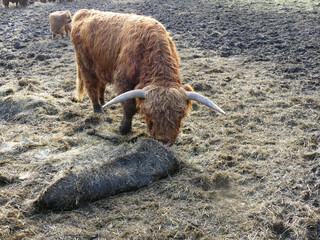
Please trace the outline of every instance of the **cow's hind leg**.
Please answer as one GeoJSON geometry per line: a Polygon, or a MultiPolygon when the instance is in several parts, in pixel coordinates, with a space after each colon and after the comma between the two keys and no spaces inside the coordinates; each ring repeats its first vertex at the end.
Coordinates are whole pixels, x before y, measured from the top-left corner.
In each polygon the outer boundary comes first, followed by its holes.
{"type": "Polygon", "coordinates": [[[93,69],[93,65],[91,57],[83,46],[79,44],[80,45],[75,45],[75,49],[77,64],[77,74],[78,72],[77,81],[77,99],[80,100],[82,99],[84,87],[86,89],[87,93],[91,100],[93,105],[93,109],[95,113],[104,113],[100,103],[100,80],[92,69],[93,69]]]}
{"type": "Polygon", "coordinates": [[[90,82],[88,84],[88,81],[85,81],[87,92],[92,102],[94,111],[96,113],[104,113],[100,103],[100,86],[99,81],[96,77],[92,77],[90,82]]]}
{"type": "Polygon", "coordinates": [[[81,78],[82,76],[85,80],[84,81],[85,87],[90,98],[92,102],[94,111],[96,113],[104,113],[100,103],[100,82],[96,75],[95,74],[90,72],[83,68],[81,70],[81,78]]]}
{"type": "Polygon", "coordinates": [[[132,125],[132,121],[133,117],[137,110],[136,107],[136,103],[135,99],[131,99],[133,100],[128,100],[122,103],[123,105],[124,113],[122,121],[120,127],[120,133],[123,135],[127,134],[131,131],[132,125]]]}

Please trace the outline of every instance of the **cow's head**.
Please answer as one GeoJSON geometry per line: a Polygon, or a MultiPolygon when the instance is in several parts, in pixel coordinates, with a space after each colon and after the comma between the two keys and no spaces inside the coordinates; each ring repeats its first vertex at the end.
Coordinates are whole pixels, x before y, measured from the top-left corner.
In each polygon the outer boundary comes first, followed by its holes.
{"type": "Polygon", "coordinates": [[[72,20],[71,12],[68,10],[65,11],[66,19],[65,20],[67,24],[71,24],[72,20]]]}
{"type": "Polygon", "coordinates": [[[103,106],[104,107],[133,98],[137,99],[137,104],[142,114],[144,114],[149,133],[153,138],[166,144],[173,145],[179,132],[181,125],[181,121],[186,115],[191,106],[191,99],[200,102],[221,113],[225,114],[226,113],[207,98],[200,94],[193,92],[193,89],[188,85],[178,88],[174,88],[150,85],[142,89],[129,91],[120,95],[113,99],[103,106]]]}

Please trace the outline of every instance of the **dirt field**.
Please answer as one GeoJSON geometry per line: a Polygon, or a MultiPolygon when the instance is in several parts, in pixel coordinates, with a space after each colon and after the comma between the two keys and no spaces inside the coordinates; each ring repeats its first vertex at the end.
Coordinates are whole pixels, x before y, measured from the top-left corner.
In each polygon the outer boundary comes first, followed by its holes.
{"type": "MultiPolygon", "coordinates": [[[[320,5],[318,0],[137,0],[130,1],[121,0],[79,0],[72,2],[42,4],[38,2],[25,8],[15,8],[13,4],[7,9],[0,10],[0,239],[320,239],[320,147],[320,5]],[[69,38],[52,40],[48,24],[48,14],[54,11],[68,9],[73,14],[83,8],[150,15],[160,21],[171,33],[181,58],[181,72],[184,83],[189,83],[197,91],[209,97],[228,114],[222,117],[201,104],[193,103],[193,109],[184,120],[180,135],[172,149],[181,161],[181,169],[173,175],[136,191],[121,194],[91,203],[72,211],[35,213],[30,210],[30,205],[43,189],[67,170],[93,166],[115,155],[118,147],[123,143],[134,143],[137,138],[149,136],[142,116],[136,115],[133,124],[133,132],[125,137],[118,134],[122,113],[121,107],[116,105],[106,110],[107,116],[93,114],[91,103],[87,95],[83,102],[78,103],[71,101],[75,90],[76,70],[74,51],[69,38]],[[89,134],[93,131],[109,136],[109,140],[89,134]]],[[[115,96],[111,85],[107,90],[106,101],[115,96]]]]}

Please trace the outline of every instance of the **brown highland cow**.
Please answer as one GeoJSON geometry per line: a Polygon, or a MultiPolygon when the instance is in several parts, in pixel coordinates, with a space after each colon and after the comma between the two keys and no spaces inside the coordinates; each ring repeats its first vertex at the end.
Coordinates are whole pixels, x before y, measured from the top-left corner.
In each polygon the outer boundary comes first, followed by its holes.
{"type": "Polygon", "coordinates": [[[71,30],[71,14],[69,10],[64,10],[66,11],[58,11],[54,12],[49,15],[49,20],[50,30],[52,34],[52,39],[54,39],[58,33],[59,35],[60,33],[61,37],[64,37],[64,33],[65,31],[67,37],[68,35],[71,30]]]}
{"type": "Polygon", "coordinates": [[[85,88],[93,104],[94,112],[103,112],[101,105],[104,105],[104,94],[107,83],[115,84],[116,91],[119,95],[108,103],[104,107],[118,102],[122,102],[124,114],[120,128],[120,134],[126,134],[131,131],[132,119],[138,108],[145,117],[149,133],[155,139],[173,145],[179,132],[182,118],[186,116],[187,112],[191,105],[191,100],[195,100],[205,104],[219,112],[224,113],[221,109],[205,97],[197,93],[188,85],[182,86],[179,71],[179,58],[174,43],[162,24],[150,17],[93,10],[80,10],[74,15],[72,23],[71,39],[74,45],[77,63],[77,99],[82,100],[85,88]]]}
{"type": "Polygon", "coordinates": [[[9,6],[10,1],[11,3],[16,4],[16,7],[18,7],[18,3],[19,4],[24,7],[27,5],[28,1],[29,0],[2,0],[2,5],[6,8],[10,7],[9,6]]]}

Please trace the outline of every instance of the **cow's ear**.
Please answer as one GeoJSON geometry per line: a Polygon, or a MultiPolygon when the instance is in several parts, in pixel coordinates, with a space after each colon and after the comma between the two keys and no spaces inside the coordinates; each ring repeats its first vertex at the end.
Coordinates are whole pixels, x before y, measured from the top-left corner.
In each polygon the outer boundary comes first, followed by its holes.
{"type": "Polygon", "coordinates": [[[188,84],[186,84],[183,86],[184,90],[192,92],[194,91],[192,87],[188,84]]]}
{"type": "MultiPolygon", "coordinates": [[[[185,91],[190,92],[194,92],[193,88],[188,84],[185,84],[183,87],[185,91]]],[[[188,100],[187,103],[187,111],[189,111],[191,109],[192,105],[191,100],[188,100]]]]}

